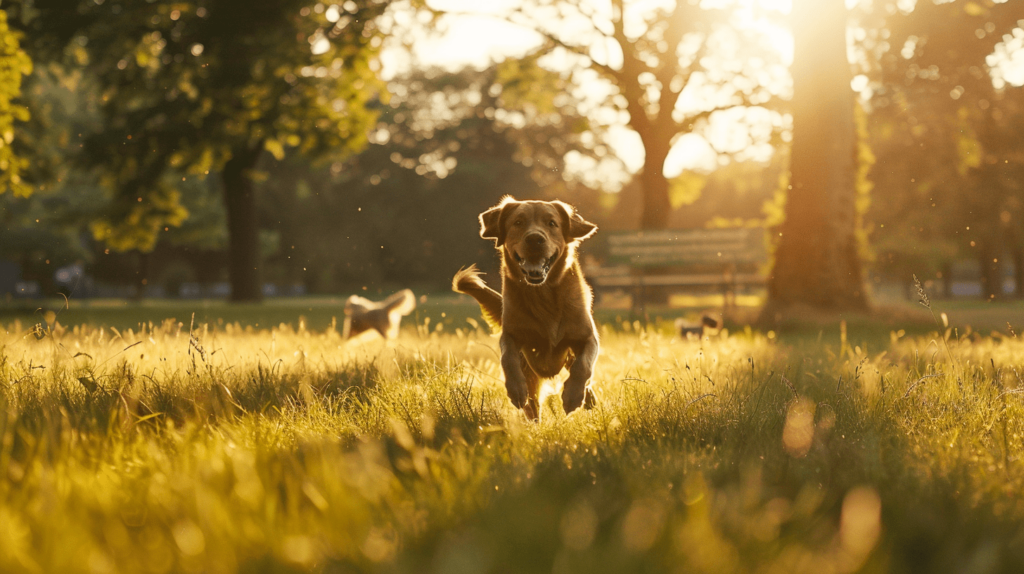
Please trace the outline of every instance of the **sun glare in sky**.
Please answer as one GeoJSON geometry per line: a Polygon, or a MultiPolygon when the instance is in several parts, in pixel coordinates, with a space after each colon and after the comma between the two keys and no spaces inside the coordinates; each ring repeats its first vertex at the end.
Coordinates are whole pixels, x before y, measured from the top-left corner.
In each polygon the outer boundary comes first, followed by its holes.
{"type": "MultiPolygon", "coordinates": [[[[382,56],[384,76],[394,76],[414,66],[434,66],[455,70],[465,66],[483,67],[505,58],[522,56],[541,45],[542,36],[526,26],[508,21],[507,16],[522,3],[518,0],[431,0],[430,7],[448,13],[428,26],[421,22],[410,54],[402,49],[386,50],[382,56]]],[[[665,174],[671,178],[686,170],[712,171],[725,160],[722,152],[738,152],[740,159],[767,161],[774,154],[768,139],[780,120],[775,112],[734,110],[716,114],[705,131],[680,135],[666,162],[665,174]]],[[[761,45],[774,52],[769,58],[788,66],[793,58],[793,37],[778,17],[791,12],[792,0],[703,0],[708,5],[733,7],[734,44],[758,38],[761,45]]],[[[1024,84],[1024,30],[1016,29],[1014,40],[1001,46],[990,59],[995,83],[1024,84]]],[[[594,38],[591,53],[595,60],[604,60],[616,68],[622,56],[597,35],[589,23],[560,23],[554,18],[548,31],[579,42],[583,38],[594,38]]],[[[621,123],[609,129],[609,144],[628,172],[635,174],[643,165],[644,150],[637,134],[621,123]]],[[[715,107],[705,99],[712,92],[687,89],[675,110],[685,113],[715,107]]],[[[607,82],[594,74],[590,84],[583,86],[583,92],[597,101],[605,98],[609,90],[607,82]]],[[[671,0],[633,0],[627,3],[627,10],[639,11],[672,6],[671,0]]],[[[768,81],[778,83],[768,88],[773,94],[787,93],[788,76],[782,81],[767,74],[768,81]]],[[[594,0],[590,3],[597,15],[611,13],[608,0],[594,0]]],[[[569,59],[549,58],[546,64],[553,68],[572,65],[569,59]]],[[[860,76],[854,80],[854,88],[862,92],[867,89],[866,77],[860,76]]],[[[845,0],[849,8],[868,0],[845,0]]],[[[416,29],[415,22],[406,22],[405,27],[416,29]]],[[[618,179],[623,183],[629,176],[620,173],[618,179]]],[[[631,29],[627,11],[626,33],[631,29]]]]}

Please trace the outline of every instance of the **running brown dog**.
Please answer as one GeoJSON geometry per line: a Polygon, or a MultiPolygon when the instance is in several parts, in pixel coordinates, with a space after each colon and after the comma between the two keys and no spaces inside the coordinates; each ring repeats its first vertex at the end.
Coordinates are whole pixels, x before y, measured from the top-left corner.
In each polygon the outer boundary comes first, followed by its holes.
{"type": "Polygon", "coordinates": [[[595,234],[596,226],[580,217],[571,206],[560,201],[518,201],[507,195],[498,205],[480,214],[481,238],[494,240],[501,255],[502,290],[500,294],[484,284],[475,265],[459,271],[453,279],[453,290],[476,298],[489,324],[502,330],[500,338],[501,360],[508,397],[533,420],[539,419],[539,392],[541,379],[556,377],[564,366],[570,371],[562,390],[563,408],[567,414],[582,406],[591,407],[596,400],[589,386],[599,352],[598,334],[592,315],[592,291],[585,282],[575,252],[579,242],[595,234]]]}

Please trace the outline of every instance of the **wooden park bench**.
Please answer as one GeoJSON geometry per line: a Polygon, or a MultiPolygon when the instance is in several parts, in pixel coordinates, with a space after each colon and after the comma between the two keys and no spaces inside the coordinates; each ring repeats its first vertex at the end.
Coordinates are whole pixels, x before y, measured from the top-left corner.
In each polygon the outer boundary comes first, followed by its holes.
{"type": "Polygon", "coordinates": [[[762,288],[766,281],[763,269],[767,260],[763,228],[722,228],[706,229],[612,232],[608,236],[608,254],[605,266],[587,271],[587,275],[597,293],[619,290],[628,292],[632,297],[632,310],[642,315],[649,295],[655,290],[662,292],[698,291],[723,293],[725,307],[733,306],[738,288],[762,288]]]}

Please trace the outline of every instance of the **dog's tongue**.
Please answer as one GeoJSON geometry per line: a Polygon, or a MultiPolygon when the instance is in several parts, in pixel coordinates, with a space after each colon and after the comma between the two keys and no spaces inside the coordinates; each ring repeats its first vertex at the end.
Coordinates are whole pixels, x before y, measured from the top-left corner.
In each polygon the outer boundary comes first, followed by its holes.
{"type": "Polygon", "coordinates": [[[543,263],[533,263],[527,262],[521,265],[521,268],[528,277],[535,279],[542,279],[545,275],[545,267],[543,263]]]}

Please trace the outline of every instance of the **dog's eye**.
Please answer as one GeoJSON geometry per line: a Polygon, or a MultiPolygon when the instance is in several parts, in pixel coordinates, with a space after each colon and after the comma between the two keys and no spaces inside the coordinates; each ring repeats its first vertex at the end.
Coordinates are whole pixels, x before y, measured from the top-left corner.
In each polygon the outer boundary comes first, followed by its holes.
{"type": "Polygon", "coordinates": [[[552,228],[556,228],[558,227],[557,223],[553,220],[549,221],[549,226],[552,228]]]}
{"type": "Polygon", "coordinates": [[[522,225],[522,220],[517,220],[512,224],[517,227],[518,227],[522,225]]]}

